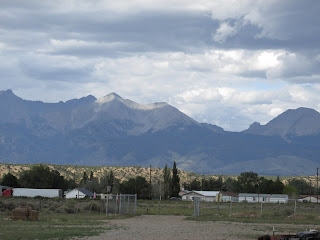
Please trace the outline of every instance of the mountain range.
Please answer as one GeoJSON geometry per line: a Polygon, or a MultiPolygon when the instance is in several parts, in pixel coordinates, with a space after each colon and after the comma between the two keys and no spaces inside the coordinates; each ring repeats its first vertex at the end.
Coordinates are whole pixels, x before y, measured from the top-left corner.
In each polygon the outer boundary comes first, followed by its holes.
{"type": "Polygon", "coordinates": [[[219,126],[198,122],[166,103],[156,103],[144,105],[125,99],[114,93],[98,99],[91,95],[78,99],[55,103],[46,103],[39,101],[27,101],[15,95],[12,90],[0,91],[0,163],[39,163],[118,166],[149,166],[158,167],[171,166],[175,160],[179,169],[206,174],[238,174],[245,171],[251,171],[267,175],[314,175],[317,168],[320,164],[320,113],[312,109],[306,108],[300,108],[286,111],[265,125],[254,123],[246,130],[241,132],[231,132],[225,131],[219,126]]]}

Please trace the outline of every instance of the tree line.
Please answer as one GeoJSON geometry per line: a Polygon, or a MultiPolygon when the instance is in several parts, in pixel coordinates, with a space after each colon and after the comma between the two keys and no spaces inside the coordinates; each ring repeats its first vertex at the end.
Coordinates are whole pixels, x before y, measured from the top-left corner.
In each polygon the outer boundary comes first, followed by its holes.
{"type": "Polygon", "coordinates": [[[67,179],[60,175],[59,171],[55,170],[51,170],[48,166],[42,165],[34,165],[31,169],[25,170],[17,177],[10,173],[5,174],[0,182],[0,184],[5,186],[14,187],[49,189],[61,189],[65,191],[75,188],[85,188],[93,192],[102,193],[111,193],[115,194],[119,193],[128,194],[137,194],[138,199],[150,199],[154,197],[158,197],[158,194],[163,196],[166,199],[173,196],[177,197],[180,190],[180,179],[178,175],[178,170],[175,162],[173,163],[172,174],[166,164],[164,171],[164,178],[163,180],[164,184],[163,188],[159,188],[158,183],[152,183],[142,176],[137,176],[121,182],[118,178],[115,177],[113,171],[107,172],[99,179],[95,177],[92,170],[89,175],[87,172],[83,172],[82,177],[78,183],[76,183],[75,179],[67,179]]]}
{"type": "Polygon", "coordinates": [[[308,182],[302,179],[294,178],[287,180],[287,184],[284,184],[278,176],[275,180],[268,179],[253,172],[243,172],[236,178],[227,178],[224,182],[222,177],[205,179],[204,178],[200,180],[196,179],[189,183],[184,183],[183,185],[185,189],[190,190],[200,190],[205,191],[209,190],[216,191],[226,191],[236,193],[249,193],[272,194],[287,194],[293,197],[299,195],[309,195],[316,194],[317,190],[313,185],[312,187],[311,181],[308,182]]]}
{"type": "Polygon", "coordinates": [[[68,190],[79,187],[85,188],[93,192],[102,193],[110,193],[137,194],[139,199],[144,199],[159,198],[168,199],[172,197],[178,197],[181,187],[187,190],[218,191],[227,191],[236,193],[287,194],[291,196],[315,194],[317,189],[311,185],[311,181],[308,182],[302,179],[293,178],[288,180],[285,186],[278,176],[275,180],[268,179],[253,172],[243,172],[236,178],[229,178],[224,181],[222,177],[214,178],[209,178],[195,179],[190,182],[180,183],[179,171],[177,168],[175,161],[171,170],[166,164],[163,170],[163,178],[158,182],[152,182],[148,179],[142,176],[137,176],[121,182],[120,179],[116,178],[112,171],[105,173],[99,180],[92,171],[88,174],[84,171],[81,179],[78,183],[73,179],[66,179],[56,170],[51,170],[48,166],[42,165],[34,165],[31,169],[23,171],[18,178],[10,173],[4,174],[0,184],[3,185],[13,187],[38,188],[48,188],[68,190]]]}

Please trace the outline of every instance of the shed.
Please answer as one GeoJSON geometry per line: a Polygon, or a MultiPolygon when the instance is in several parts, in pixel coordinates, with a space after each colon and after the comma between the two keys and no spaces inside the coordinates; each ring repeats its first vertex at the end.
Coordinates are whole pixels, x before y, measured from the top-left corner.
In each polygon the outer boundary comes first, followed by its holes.
{"type": "Polygon", "coordinates": [[[67,198],[82,198],[89,197],[91,198],[95,195],[92,192],[84,188],[77,188],[75,189],[74,189],[66,193],[65,196],[67,198]]]}
{"type": "Polygon", "coordinates": [[[213,202],[218,200],[220,191],[190,191],[190,192],[183,195],[182,196],[182,200],[189,201],[195,200],[193,199],[196,197],[200,197],[201,201],[212,202],[213,202]]]}

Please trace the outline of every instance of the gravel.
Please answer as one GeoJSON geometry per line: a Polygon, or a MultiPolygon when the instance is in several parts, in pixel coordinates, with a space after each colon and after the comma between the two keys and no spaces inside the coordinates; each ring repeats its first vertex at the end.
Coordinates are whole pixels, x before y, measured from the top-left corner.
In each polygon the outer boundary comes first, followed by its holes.
{"type": "Polygon", "coordinates": [[[184,216],[152,215],[145,215],[131,218],[112,220],[106,222],[108,230],[107,230],[99,236],[89,237],[80,239],[95,240],[103,239],[122,240],[167,240],[171,239],[178,240],[195,240],[199,239],[204,240],[239,240],[244,239],[248,240],[255,239],[259,236],[272,233],[272,224],[266,224],[239,223],[229,222],[211,222],[193,221],[185,220],[184,216]]]}

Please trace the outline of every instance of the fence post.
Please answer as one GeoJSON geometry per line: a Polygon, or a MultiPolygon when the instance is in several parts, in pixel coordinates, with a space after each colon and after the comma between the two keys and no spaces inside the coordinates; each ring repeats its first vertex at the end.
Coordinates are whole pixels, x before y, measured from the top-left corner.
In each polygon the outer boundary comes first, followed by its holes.
{"type": "Polygon", "coordinates": [[[262,215],[262,207],[263,205],[261,201],[261,203],[261,217],[262,215]]]}
{"type": "Polygon", "coordinates": [[[194,197],[194,216],[196,217],[200,215],[200,198],[198,197],[194,197]]]}
{"type": "Polygon", "coordinates": [[[120,192],[119,199],[119,214],[122,214],[122,195],[120,192]]]}
{"type": "Polygon", "coordinates": [[[296,213],[296,201],[295,199],[294,212],[294,216],[296,213]]]}
{"type": "Polygon", "coordinates": [[[109,197],[107,194],[106,205],[106,217],[108,217],[108,209],[109,204],[108,200],[109,202],[109,197]]]}
{"type": "Polygon", "coordinates": [[[137,194],[135,194],[135,198],[134,209],[134,215],[136,215],[136,211],[137,199],[137,194]]]}
{"type": "Polygon", "coordinates": [[[230,217],[232,214],[232,200],[230,203],[230,217]]]}

